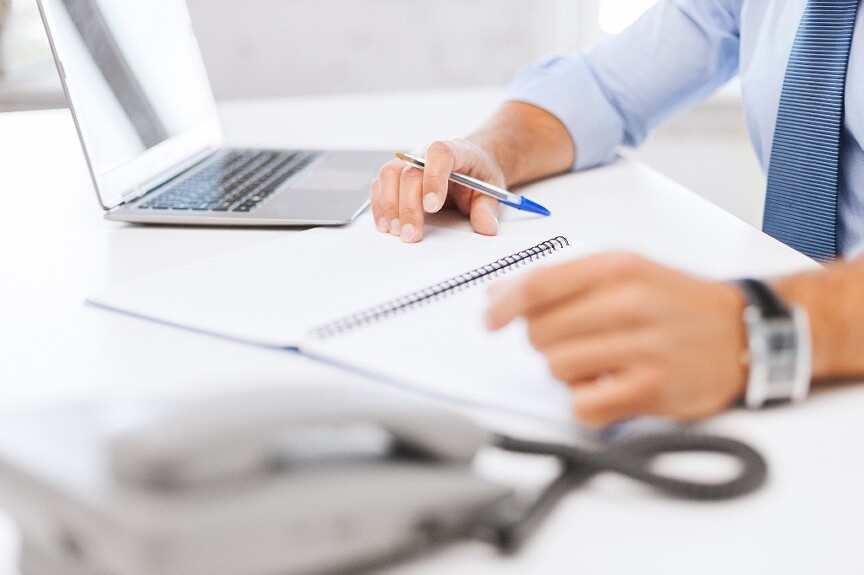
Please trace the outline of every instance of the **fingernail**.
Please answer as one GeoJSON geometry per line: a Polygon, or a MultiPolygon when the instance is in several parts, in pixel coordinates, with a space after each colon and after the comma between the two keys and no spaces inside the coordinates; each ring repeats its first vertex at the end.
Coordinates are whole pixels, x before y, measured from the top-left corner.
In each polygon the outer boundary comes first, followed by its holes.
{"type": "Polygon", "coordinates": [[[487,205],[486,208],[494,223],[494,234],[498,235],[497,234],[499,230],[499,224],[497,214],[492,206],[487,205]]]}
{"type": "Polygon", "coordinates": [[[388,233],[389,231],[389,226],[386,218],[381,218],[379,219],[378,224],[378,230],[382,233],[388,233]]]}
{"type": "Polygon", "coordinates": [[[416,233],[416,228],[411,224],[406,224],[401,230],[401,240],[404,242],[410,242],[414,240],[416,233]]]}
{"type": "Polygon", "coordinates": [[[401,227],[400,221],[397,219],[393,219],[390,223],[390,231],[391,235],[398,236],[400,235],[401,227]]]}
{"type": "Polygon", "coordinates": [[[424,210],[430,213],[435,212],[438,208],[438,197],[433,193],[429,193],[424,196],[423,200],[424,210]]]}

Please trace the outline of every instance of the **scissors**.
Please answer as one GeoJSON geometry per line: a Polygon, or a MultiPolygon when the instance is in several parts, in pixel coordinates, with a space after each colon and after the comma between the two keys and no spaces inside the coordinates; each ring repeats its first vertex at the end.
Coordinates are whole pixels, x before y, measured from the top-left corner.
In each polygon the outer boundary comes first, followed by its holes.
{"type": "Polygon", "coordinates": [[[736,498],[754,491],[763,485],[767,476],[767,464],[762,455],[746,444],[730,438],[708,435],[678,433],[652,434],[618,441],[602,449],[592,450],[563,445],[531,441],[505,436],[496,436],[496,447],[510,452],[554,456],[562,462],[563,472],[525,509],[500,509],[487,521],[484,529],[473,535],[496,545],[500,552],[511,553],[517,551],[528,537],[562,497],[598,473],[613,472],[627,476],[652,487],[664,494],[681,499],[701,501],[716,501],[736,498]],[[659,456],[677,453],[705,453],[731,456],[741,465],[737,476],[719,481],[697,481],[665,475],[652,470],[652,462],[659,456]]]}

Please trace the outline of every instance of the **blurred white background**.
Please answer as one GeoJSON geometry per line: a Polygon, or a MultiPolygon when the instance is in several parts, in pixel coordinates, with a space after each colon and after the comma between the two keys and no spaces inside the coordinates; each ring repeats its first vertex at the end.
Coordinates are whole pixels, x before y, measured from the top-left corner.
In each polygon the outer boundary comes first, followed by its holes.
{"type": "MultiPolygon", "coordinates": [[[[271,97],[365,91],[450,89],[477,86],[503,86],[520,66],[544,54],[574,51],[627,26],[657,0],[441,0],[423,3],[385,0],[187,0],[216,99],[271,97]]],[[[761,221],[764,181],[748,142],[736,86],[732,84],[707,103],[666,124],[638,150],[624,153],[642,160],[755,226],[761,221]]],[[[0,0],[0,112],[65,106],[34,0],[0,0]]]]}

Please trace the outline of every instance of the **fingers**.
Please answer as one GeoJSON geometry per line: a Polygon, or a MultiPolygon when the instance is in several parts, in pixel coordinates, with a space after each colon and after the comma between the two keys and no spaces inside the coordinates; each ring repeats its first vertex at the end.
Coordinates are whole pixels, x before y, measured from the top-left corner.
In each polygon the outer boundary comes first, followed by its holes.
{"type": "Polygon", "coordinates": [[[373,182],[371,188],[371,202],[377,228],[383,233],[392,233],[393,228],[399,229],[399,187],[402,173],[405,167],[405,163],[399,160],[392,160],[383,166],[379,172],[379,176],[373,182]]]}
{"type": "Polygon", "coordinates": [[[499,228],[498,217],[498,213],[500,209],[500,203],[497,199],[478,193],[474,193],[471,199],[470,206],[470,220],[473,228],[477,233],[490,236],[497,235],[499,228]]]}
{"type": "MultiPolygon", "coordinates": [[[[492,292],[492,302],[486,314],[487,326],[491,329],[499,329],[517,317],[524,316],[529,317],[536,313],[550,308],[565,300],[576,298],[592,290],[598,291],[609,285],[620,285],[649,273],[651,264],[639,256],[625,253],[604,253],[569,262],[559,265],[540,269],[492,292]]],[[[635,302],[631,307],[638,307],[635,302]]]]}
{"type": "Polygon", "coordinates": [[[425,168],[421,170],[406,165],[402,172],[399,184],[399,230],[395,232],[391,229],[391,233],[399,235],[403,242],[412,243],[422,239],[424,218],[424,213],[435,213],[443,207],[447,198],[449,185],[449,176],[453,172],[456,161],[455,143],[434,142],[427,147],[425,158],[425,168]]]}
{"type": "Polygon", "coordinates": [[[422,201],[423,209],[428,213],[434,213],[441,209],[447,197],[450,174],[455,171],[456,155],[450,145],[443,142],[434,142],[427,147],[426,154],[426,167],[423,171],[422,190],[422,201]]]}
{"type": "Polygon", "coordinates": [[[370,202],[373,215],[373,219],[379,232],[384,233],[389,233],[389,226],[388,221],[384,216],[381,204],[380,173],[379,174],[370,184],[370,202]]]}
{"type": "Polygon", "coordinates": [[[643,344],[638,335],[625,334],[579,340],[563,340],[549,348],[538,348],[546,357],[550,372],[556,379],[567,382],[577,382],[596,378],[598,374],[615,372],[629,364],[634,356],[644,355],[647,346],[643,344]]]}
{"type": "Polygon", "coordinates": [[[425,175],[423,170],[411,167],[406,165],[401,173],[398,196],[399,205],[398,210],[398,220],[391,224],[391,234],[399,236],[403,242],[410,243],[419,241],[422,237],[424,218],[424,211],[422,203],[423,183],[425,175]]]}
{"type": "Polygon", "coordinates": [[[628,288],[618,289],[610,288],[606,290],[591,292],[590,298],[573,299],[556,303],[531,316],[528,328],[529,339],[534,347],[541,350],[550,347],[559,341],[583,338],[590,336],[597,337],[616,332],[635,328],[644,324],[648,311],[640,302],[638,295],[631,295],[628,288]]]}
{"type": "Polygon", "coordinates": [[[603,427],[622,420],[649,413],[657,413],[656,404],[657,392],[654,385],[637,373],[629,372],[612,374],[594,385],[581,386],[572,393],[572,408],[577,420],[590,427],[603,427]]]}
{"type": "Polygon", "coordinates": [[[451,184],[448,177],[455,171],[465,173],[499,186],[505,186],[503,173],[491,155],[478,145],[466,140],[437,141],[429,145],[425,153],[425,169],[414,168],[400,160],[393,160],[382,167],[377,178],[370,185],[371,206],[376,227],[379,231],[400,237],[404,242],[415,242],[422,239],[425,214],[438,212],[446,205],[453,205],[470,217],[474,229],[480,234],[493,235],[498,234],[498,218],[499,203],[494,199],[457,185],[451,184]]]}
{"type": "Polygon", "coordinates": [[[487,325],[496,330],[517,317],[524,317],[532,345],[546,357],[551,374],[574,388],[574,413],[586,424],[598,426],[641,414],[668,416],[686,421],[721,411],[743,393],[747,373],[738,360],[746,344],[740,319],[743,303],[739,293],[723,284],[701,280],[632,255],[604,254],[537,271],[490,290],[492,302],[487,313],[487,325]]]}
{"type": "MultiPolygon", "coordinates": [[[[428,147],[426,153],[426,168],[421,170],[410,166],[401,160],[392,160],[382,167],[377,178],[370,185],[371,204],[376,226],[379,231],[399,237],[406,243],[413,243],[422,239],[425,213],[433,213],[439,211],[444,205],[448,197],[449,175],[454,169],[456,155],[451,145],[445,142],[435,142],[428,147]]],[[[490,229],[489,221],[484,221],[484,229],[490,229]]]]}

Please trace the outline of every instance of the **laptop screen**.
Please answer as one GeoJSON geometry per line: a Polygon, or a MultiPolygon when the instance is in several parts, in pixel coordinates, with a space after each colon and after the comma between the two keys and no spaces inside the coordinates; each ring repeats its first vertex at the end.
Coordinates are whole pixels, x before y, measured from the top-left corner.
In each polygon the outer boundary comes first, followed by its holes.
{"type": "MultiPolygon", "coordinates": [[[[42,0],[47,25],[77,122],[94,178],[101,195],[106,191],[100,183],[134,186],[139,183],[130,178],[111,178],[112,172],[125,170],[138,159],[181,135],[194,131],[215,118],[212,98],[184,1],[177,0],[42,0]]],[[[151,162],[147,170],[135,170],[134,180],[152,176],[159,167],[151,162]]],[[[156,164],[171,163],[176,159],[160,160],[156,164]]]]}

